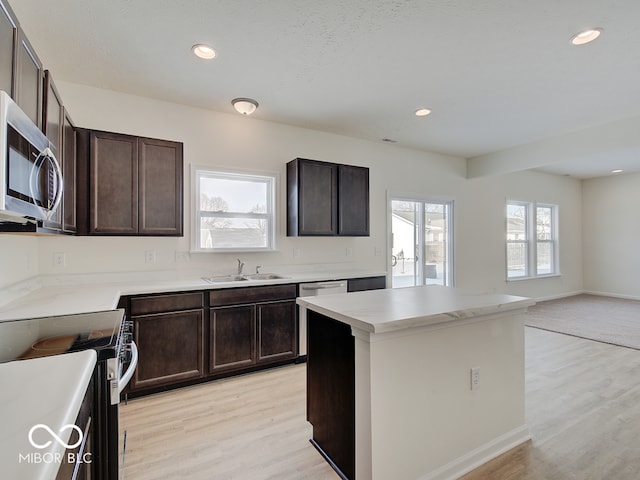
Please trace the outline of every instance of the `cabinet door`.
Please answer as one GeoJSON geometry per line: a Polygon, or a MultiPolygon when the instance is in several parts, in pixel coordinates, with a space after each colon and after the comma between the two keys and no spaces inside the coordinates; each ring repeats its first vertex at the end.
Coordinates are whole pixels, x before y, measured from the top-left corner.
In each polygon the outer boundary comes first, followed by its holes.
{"type": "Polygon", "coordinates": [[[338,234],[346,236],[369,236],[369,168],[344,165],[339,165],[338,180],[339,178],[338,196],[339,200],[338,205],[338,217],[339,221],[338,234]]]}
{"type": "Polygon", "coordinates": [[[223,371],[247,367],[256,364],[256,314],[255,305],[241,305],[230,307],[219,307],[210,309],[210,350],[209,373],[217,373],[223,371]]]}
{"type": "Polygon", "coordinates": [[[89,232],[101,234],[136,234],[138,230],[138,158],[137,137],[113,133],[93,131],[91,135],[89,180],[90,188],[89,232]]]}
{"type": "Polygon", "coordinates": [[[183,236],[183,149],[181,143],[145,138],[140,138],[138,143],[139,175],[138,180],[139,202],[139,234],[170,236],[183,236]]]}
{"type": "Polygon", "coordinates": [[[337,203],[338,199],[337,182],[337,164],[308,160],[298,159],[298,169],[298,235],[316,235],[320,236],[333,235],[337,234],[337,203]]]}
{"type": "Polygon", "coordinates": [[[131,390],[141,389],[170,384],[203,376],[204,365],[203,342],[203,309],[131,317],[134,323],[134,337],[139,353],[139,361],[132,380],[131,390]]]}
{"type": "MultiPolygon", "coordinates": [[[[64,182],[64,154],[62,148],[62,138],[63,108],[61,99],[48,69],[44,75],[44,89],[43,110],[42,131],[50,141],[52,150],[62,169],[64,182]]],[[[64,205],[64,196],[63,200],[54,214],[42,224],[46,227],[58,230],[62,230],[62,225],[64,205]]],[[[63,187],[63,195],[67,194],[63,187]]]]}
{"type": "Polygon", "coordinates": [[[0,0],[0,90],[4,91],[13,97],[14,95],[14,70],[15,48],[17,37],[17,25],[12,14],[9,10],[5,10],[5,7],[0,0]]]}
{"type": "Polygon", "coordinates": [[[295,301],[283,301],[285,302],[261,303],[256,305],[257,311],[258,333],[257,345],[258,349],[258,363],[265,363],[295,358],[297,350],[296,305],[295,301]]]}
{"type": "Polygon", "coordinates": [[[42,65],[30,44],[21,29],[18,29],[18,41],[15,82],[15,96],[16,102],[34,123],[40,127],[42,126],[41,117],[42,91],[42,65]]]}
{"type": "Polygon", "coordinates": [[[77,163],[76,156],[76,134],[74,125],[67,111],[63,108],[62,145],[64,194],[63,199],[63,230],[66,232],[77,232],[77,215],[76,211],[77,207],[76,192],[77,163]]]}

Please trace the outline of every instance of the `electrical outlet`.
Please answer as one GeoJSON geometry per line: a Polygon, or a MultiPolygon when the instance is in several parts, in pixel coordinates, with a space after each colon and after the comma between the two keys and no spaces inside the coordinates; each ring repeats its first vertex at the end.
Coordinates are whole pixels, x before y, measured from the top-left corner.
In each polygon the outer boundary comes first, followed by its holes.
{"type": "Polygon", "coordinates": [[[475,368],[471,368],[470,375],[470,382],[471,390],[476,390],[480,388],[480,367],[473,367],[475,368]]]}
{"type": "Polygon", "coordinates": [[[64,253],[58,252],[60,253],[54,253],[53,256],[53,264],[55,268],[62,268],[66,266],[66,254],[64,253]]]}
{"type": "Polygon", "coordinates": [[[145,253],[145,263],[155,263],[156,261],[156,251],[154,250],[146,250],[145,253]]]}
{"type": "Polygon", "coordinates": [[[293,258],[299,258],[301,256],[301,252],[300,248],[294,248],[293,251],[293,258]]]}
{"type": "Polygon", "coordinates": [[[353,256],[353,249],[351,247],[347,247],[345,253],[346,257],[350,257],[353,256]]]}
{"type": "Polygon", "coordinates": [[[175,262],[178,263],[188,263],[190,260],[190,256],[189,252],[185,251],[175,251],[175,262]]]}

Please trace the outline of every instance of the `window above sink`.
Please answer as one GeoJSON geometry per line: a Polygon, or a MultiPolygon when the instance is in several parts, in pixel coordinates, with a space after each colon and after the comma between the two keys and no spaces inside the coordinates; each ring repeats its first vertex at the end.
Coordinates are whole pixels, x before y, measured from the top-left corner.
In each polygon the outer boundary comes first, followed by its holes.
{"type": "Polygon", "coordinates": [[[193,207],[194,214],[193,251],[200,252],[269,251],[274,250],[276,225],[275,212],[275,196],[277,175],[273,173],[258,173],[236,172],[194,166],[193,173],[194,189],[193,207]]]}

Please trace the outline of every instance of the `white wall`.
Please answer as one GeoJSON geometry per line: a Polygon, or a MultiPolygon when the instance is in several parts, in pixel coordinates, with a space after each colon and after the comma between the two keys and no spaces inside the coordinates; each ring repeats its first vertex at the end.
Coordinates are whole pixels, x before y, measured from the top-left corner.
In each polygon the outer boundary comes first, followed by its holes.
{"type": "Polygon", "coordinates": [[[235,254],[192,254],[190,264],[175,263],[175,251],[189,251],[191,234],[190,167],[196,165],[280,172],[280,221],[276,254],[242,254],[248,270],[253,270],[258,263],[264,271],[271,265],[333,263],[345,262],[366,268],[384,271],[387,265],[387,193],[441,196],[455,201],[456,282],[458,286],[538,297],[547,297],[580,290],[582,279],[580,182],[566,177],[526,172],[468,180],[466,176],[466,160],[263,121],[255,118],[209,111],[58,81],[62,98],[77,126],[173,140],[184,142],[185,178],[185,238],[72,237],[62,236],[29,238],[25,243],[13,236],[0,236],[0,251],[18,251],[21,256],[33,257],[38,265],[25,268],[26,261],[12,259],[0,280],[0,286],[38,274],[162,270],[195,268],[231,272],[235,267],[235,254]],[[294,238],[285,236],[285,164],[295,156],[370,167],[371,197],[371,236],[367,238],[294,238]],[[506,198],[559,203],[561,210],[561,259],[562,277],[507,284],[505,280],[504,207],[506,198]],[[66,268],[53,267],[54,252],[66,253],[66,268]],[[157,251],[156,264],[145,264],[145,251],[149,248],[157,251]],[[300,256],[294,259],[293,250],[299,248],[300,256]],[[346,256],[349,248],[354,255],[346,256]]]}
{"type": "Polygon", "coordinates": [[[16,283],[34,276],[38,275],[39,271],[38,258],[38,238],[34,236],[18,235],[8,235],[2,234],[0,237],[0,289],[1,289],[13,283],[16,283]]]}
{"type": "Polygon", "coordinates": [[[640,174],[626,174],[622,175],[585,180],[583,185],[584,287],[587,291],[640,299],[640,215],[637,207],[640,202],[640,174]]]}

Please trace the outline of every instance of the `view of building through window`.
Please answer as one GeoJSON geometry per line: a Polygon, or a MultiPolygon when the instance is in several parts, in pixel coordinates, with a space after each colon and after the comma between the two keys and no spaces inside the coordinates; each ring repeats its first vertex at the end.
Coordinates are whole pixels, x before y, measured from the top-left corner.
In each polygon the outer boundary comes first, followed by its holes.
{"type": "Polygon", "coordinates": [[[196,221],[198,225],[197,250],[254,250],[265,250],[273,248],[274,228],[274,177],[199,170],[196,173],[197,196],[196,221]]]}

